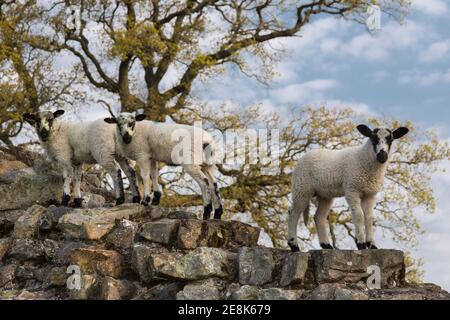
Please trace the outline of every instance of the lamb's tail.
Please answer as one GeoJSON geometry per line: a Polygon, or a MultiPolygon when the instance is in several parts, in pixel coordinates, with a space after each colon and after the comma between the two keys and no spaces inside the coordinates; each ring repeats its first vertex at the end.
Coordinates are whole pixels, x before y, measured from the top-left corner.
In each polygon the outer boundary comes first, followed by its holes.
{"type": "Polygon", "coordinates": [[[309,220],[310,204],[308,204],[306,208],[303,212],[303,218],[305,226],[308,226],[309,220]]]}

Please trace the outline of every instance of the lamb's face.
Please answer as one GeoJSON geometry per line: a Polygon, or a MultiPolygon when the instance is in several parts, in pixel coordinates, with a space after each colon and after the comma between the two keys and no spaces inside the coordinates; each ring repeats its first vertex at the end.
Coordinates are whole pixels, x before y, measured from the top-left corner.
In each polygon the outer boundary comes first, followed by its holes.
{"type": "Polygon", "coordinates": [[[393,141],[402,137],[408,133],[409,129],[404,127],[401,127],[393,131],[387,128],[377,128],[373,130],[364,125],[359,125],[357,128],[360,133],[369,138],[371,143],[373,147],[373,150],[376,156],[377,161],[382,164],[387,162],[391,149],[393,141]]]}
{"type": "Polygon", "coordinates": [[[39,137],[42,141],[46,142],[49,138],[52,128],[54,120],[55,119],[63,114],[64,114],[64,110],[58,110],[55,112],[45,111],[41,111],[34,114],[28,113],[24,113],[23,116],[24,120],[34,126],[39,137]]]}
{"type": "Polygon", "coordinates": [[[117,117],[113,118],[105,118],[104,121],[108,123],[113,123],[117,124],[117,129],[122,139],[125,144],[130,144],[135,133],[135,127],[137,121],[141,121],[145,119],[145,115],[141,114],[137,115],[134,113],[128,113],[122,112],[117,117]]]}

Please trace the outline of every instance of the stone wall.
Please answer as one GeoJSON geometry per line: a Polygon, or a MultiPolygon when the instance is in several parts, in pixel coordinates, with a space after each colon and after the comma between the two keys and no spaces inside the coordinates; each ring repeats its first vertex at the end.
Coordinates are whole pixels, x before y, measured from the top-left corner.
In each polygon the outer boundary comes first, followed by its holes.
{"type": "Polygon", "coordinates": [[[450,294],[431,284],[415,285],[405,282],[404,253],[396,250],[367,250],[357,251],[323,250],[300,253],[258,246],[259,229],[237,221],[199,220],[195,214],[183,211],[144,207],[138,204],[126,204],[112,208],[102,196],[85,192],[85,209],[75,209],[48,204],[60,198],[60,181],[25,171],[21,167],[18,172],[7,172],[9,180],[0,178],[0,192],[5,201],[0,206],[0,299],[187,299],[288,300],[307,299],[311,300],[330,299],[342,300],[423,299],[450,299],[450,294]],[[367,282],[374,265],[380,269],[380,288],[369,289],[367,282]]]}

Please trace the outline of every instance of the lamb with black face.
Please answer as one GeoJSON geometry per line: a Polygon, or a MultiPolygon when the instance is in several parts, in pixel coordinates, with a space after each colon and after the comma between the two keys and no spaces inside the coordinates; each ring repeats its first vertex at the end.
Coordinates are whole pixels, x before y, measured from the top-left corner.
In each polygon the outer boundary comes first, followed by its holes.
{"type": "Polygon", "coordinates": [[[44,142],[48,141],[53,124],[53,120],[64,114],[64,110],[58,110],[54,112],[48,111],[42,111],[35,114],[28,113],[24,113],[23,116],[24,120],[34,126],[38,135],[39,139],[44,142]]]}
{"type": "Polygon", "coordinates": [[[392,145],[393,141],[402,137],[407,134],[409,130],[405,127],[401,127],[393,131],[389,129],[385,128],[376,128],[372,130],[365,125],[359,125],[357,128],[360,133],[365,136],[369,138],[372,144],[376,157],[377,161],[382,164],[386,163],[388,160],[392,145]]]}

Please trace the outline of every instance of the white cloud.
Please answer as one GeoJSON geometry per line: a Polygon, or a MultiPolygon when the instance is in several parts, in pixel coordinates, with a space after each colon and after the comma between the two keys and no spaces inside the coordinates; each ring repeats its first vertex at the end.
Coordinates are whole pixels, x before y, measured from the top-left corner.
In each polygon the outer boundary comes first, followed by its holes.
{"type": "Polygon", "coordinates": [[[424,36],[430,37],[434,33],[427,27],[414,21],[409,21],[406,25],[400,26],[395,23],[390,23],[385,26],[383,26],[379,34],[375,36],[365,33],[360,34],[354,37],[348,43],[343,43],[339,51],[340,52],[357,58],[361,58],[370,61],[384,61],[391,57],[393,54],[402,50],[413,49],[417,49],[424,36]]]}
{"type": "Polygon", "coordinates": [[[426,13],[427,14],[433,16],[445,16],[449,13],[449,9],[446,2],[442,0],[412,0],[412,6],[413,10],[415,10],[426,13]]]}
{"type": "Polygon", "coordinates": [[[285,87],[279,89],[273,90],[273,98],[279,102],[284,103],[295,103],[299,104],[315,102],[315,100],[322,99],[325,92],[335,88],[340,84],[336,80],[330,79],[318,79],[301,83],[292,84],[285,87]]]}
{"type": "Polygon", "coordinates": [[[414,85],[420,87],[429,87],[441,83],[447,84],[450,83],[450,69],[444,71],[439,71],[427,72],[415,70],[411,71],[406,71],[400,72],[398,79],[398,83],[404,85],[414,85]]]}
{"type": "Polygon", "coordinates": [[[434,62],[447,56],[450,51],[450,39],[445,40],[432,43],[428,48],[419,54],[419,61],[423,62],[428,63],[434,62]]]}

